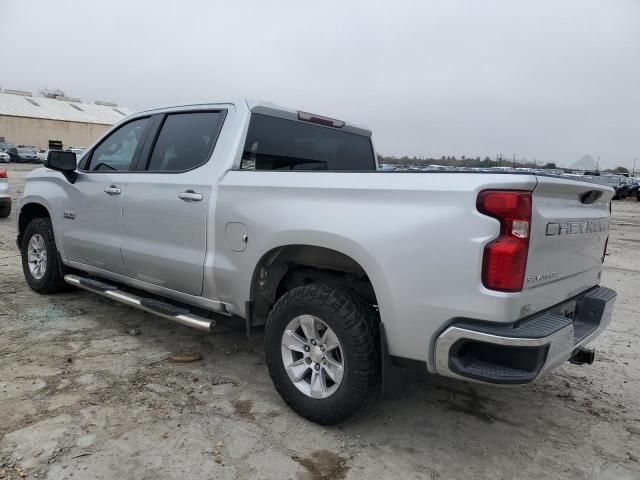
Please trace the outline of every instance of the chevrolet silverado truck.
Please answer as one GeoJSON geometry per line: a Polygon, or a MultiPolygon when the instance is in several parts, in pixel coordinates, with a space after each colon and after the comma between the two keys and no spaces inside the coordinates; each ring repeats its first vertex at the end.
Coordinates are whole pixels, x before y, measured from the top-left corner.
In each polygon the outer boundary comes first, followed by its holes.
{"type": "Polygon", "coordinates": [[[34,291],[49,295],[71,285],[194,328],[209,331],[220,315],[240,317],[248,326],[265,325],[264,347],[268,370],[277,391],[293,410],[316,423],[331,424],[343,421],[379,394],[387,364],[409,360],[420,362],[428,372],[463,380],[501,385],[528,384],[563,362],[592,363],[594,352],[583,347],[609,324],[616,293],[599,285],[607,241],[612,189],[606,186],[526,172],[434,172],[411,173],[379,171],[370,131],[357,124],[265,103],[244,100],[142,111],[125,119],[90,147],[77,165],[73,152],[51,151],[43,168],[30,172],[18,207],[18,240],[26,282],[34,291]]]}

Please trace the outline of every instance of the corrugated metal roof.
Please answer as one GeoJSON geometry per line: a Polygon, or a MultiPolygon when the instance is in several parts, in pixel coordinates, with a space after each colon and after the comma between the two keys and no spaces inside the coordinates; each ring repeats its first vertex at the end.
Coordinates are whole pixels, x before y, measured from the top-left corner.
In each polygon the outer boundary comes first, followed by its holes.
{"type": "Polygon", "coordinates": [[[67,101],[40,97],[31,97],[19,95],[0,93],[0,115],[26,117],[99,124],[112,125],[133,112],[126,108],[67,101]]]}

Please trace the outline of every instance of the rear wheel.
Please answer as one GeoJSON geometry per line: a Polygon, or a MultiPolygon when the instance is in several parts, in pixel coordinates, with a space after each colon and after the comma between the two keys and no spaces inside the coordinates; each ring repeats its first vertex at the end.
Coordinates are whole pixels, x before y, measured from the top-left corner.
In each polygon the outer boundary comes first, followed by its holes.
{"type": "Polygon", "coordinates": [[[379,395],[381,382],[381,370],[378,334],[378,316],[374,309],[354,294],[325,285],[313,284],[296,288],[288,292],[279,299],[268,318],[265,335],[266,360],[273,383],[285,402],[300,415],[312,421],[322,424],[335,424],[345,420],[354,414],[366,403],[376,399],[379,395]]]}
{"type": "Polygon", "coordinates": [[[31,221],[25,230],[21,247],[22,263],[24,276],[30,288],[39,293],[46,294],[60,292],[69,288],[62,276],[51,222],[49,218],[36,218],[31,221]]]}

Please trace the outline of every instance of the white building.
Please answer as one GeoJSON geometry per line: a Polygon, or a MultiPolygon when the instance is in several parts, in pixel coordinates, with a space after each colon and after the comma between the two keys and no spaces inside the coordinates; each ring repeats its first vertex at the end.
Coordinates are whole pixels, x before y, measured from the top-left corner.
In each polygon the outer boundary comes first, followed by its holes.
{"type": "Polygon", "coordinates": [[[129,109],[107,102],[83,103],[79,99],[64,97],[51,98],[35,97],[29,92],[6,90],[0,94],[0,141],[4,141],[17,145],[31,145],[43,149],[67,148],[72,146],[85,147],[92,143],[115,123],[132,113],[129,109]]]}

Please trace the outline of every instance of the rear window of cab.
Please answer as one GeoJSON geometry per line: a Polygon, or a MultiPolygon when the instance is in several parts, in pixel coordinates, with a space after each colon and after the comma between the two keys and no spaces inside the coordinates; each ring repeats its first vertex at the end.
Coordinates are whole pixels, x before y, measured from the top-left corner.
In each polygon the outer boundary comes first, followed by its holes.
{"type": "Polygon", "coordinates": [[[299,171],[376,171],[375,158],[370,137],[319,125],[258,114],[252,114],[243,152],[240,170],[299,171]]]}

